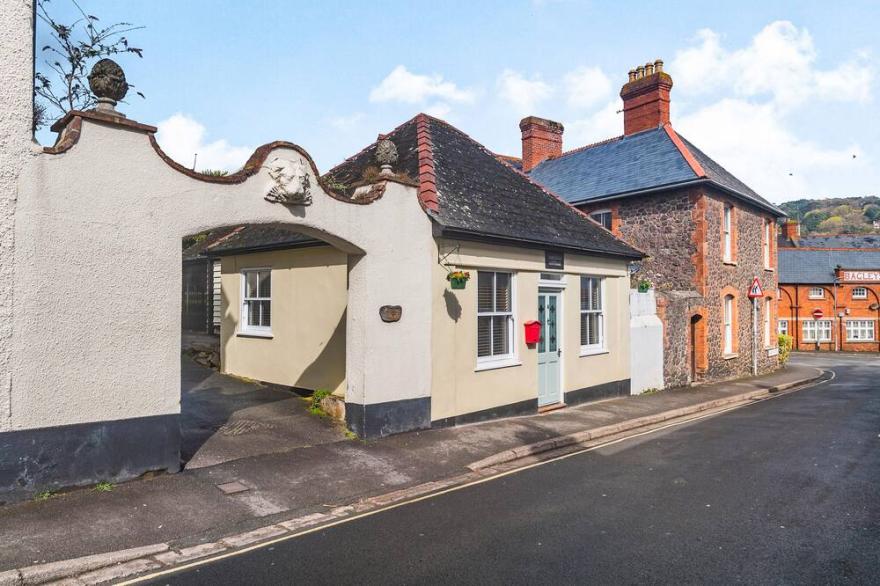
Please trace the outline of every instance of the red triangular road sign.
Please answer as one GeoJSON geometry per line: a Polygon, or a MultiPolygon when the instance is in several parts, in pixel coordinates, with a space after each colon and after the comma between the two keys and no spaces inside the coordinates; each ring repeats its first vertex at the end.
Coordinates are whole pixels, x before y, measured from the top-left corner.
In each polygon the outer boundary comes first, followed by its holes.
{"type": "Polygon", "coordinates": [[[751,299],[763,297],[763,290],[759,280],[756,276],[753,281],[749,291],[748,296],[751,299]]]}

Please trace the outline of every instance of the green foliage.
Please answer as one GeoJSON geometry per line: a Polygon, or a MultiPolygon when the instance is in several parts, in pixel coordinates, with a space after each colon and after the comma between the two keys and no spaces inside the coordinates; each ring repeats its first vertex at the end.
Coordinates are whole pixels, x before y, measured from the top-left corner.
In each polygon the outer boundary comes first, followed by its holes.
{"type": "Polygon", "coordinates": [[[880,219],[880,197],[874,196],[861,197],[835,198],[809,200],[803,199],[783,203],[779,206],[792,218],[801,222],[801,235],[806,236],[812,234],[819,234],[864,233],[873,231],[873,221],[880,219]]]}
{"type": "Polygon", "coordinates": [[[110,482],[102,481],[97,484],[93,489],[97,492],[109,492],[114,489],[114,485],[110,482]]]}
{"type": "Polygon", "coordinates": [[[224,170],[210,169],[204,169],[198,172],[204,175],[206,175],[217,177],[222,177],[228,175],[228,171],[224,170]]]}
{"type": "Polygon", "coordinates": [[[778,358],[779,364],[784,366],[787,362],[790,356],[791,351],[793,347],[793,337],[786,334],[778,334],[778,345],[779,351],[778,358]]]}
{"type": "Polygon", "coordinates": [[[38,493],[34,496],[34,501],[39,502],[45,501],[55,496],[57,492],[54,490],[45,490],[38,493]]]}
{"type": "MultiPolygon", "coordinates": [[[[48,28],[47,34],[49,41],[40,51],[46,58],[34,75],[34,96],[42,101],[36,102],[43,108],[41,117],[33,120],[37,128],[59,118],[71,110],[86,110],[96,105],[96,98],[90,91],[88,77],[91,66],[100,59],[119,54],[134,54],[142,58],[142,49],[130,45],[126,36],[129,32],[143,28],[124,22],[103,26],[99,25],[99,18],[85,12],[75,0],[70,0],[81,16],[69,24],[60,23],[51,15],[50,0],[38,0],[36,10],[37,19],[48,28]],[[51,116],[45,109],[52,109],[51,116]]],[[[144,97],[140,91],[135,93],[144,97]]]]}
{"type": "Polygon", "coordinates": [[[322,416],[327,416],[327,413],[323,409],[321,405],[321,400],[331,395],[331,391],[324,389],[317,389],[310,398],[309,412],[314,415],[322,416]]]}

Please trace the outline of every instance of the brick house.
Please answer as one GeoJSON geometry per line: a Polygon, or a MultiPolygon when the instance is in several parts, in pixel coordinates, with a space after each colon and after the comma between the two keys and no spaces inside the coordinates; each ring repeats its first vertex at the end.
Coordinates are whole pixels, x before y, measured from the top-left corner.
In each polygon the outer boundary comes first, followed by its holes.
{"type": "Polygon", "coordinates": [[[673,83],[660,60],[629,72],[629,81],[622,87],[624,135],[563,153],[563,125],[533,116],[521,120],[522,158],[501,157],[553,192],[588,213],[604,227],[649,255],[632,275],[632,285],[646,278],[652,282],[657,292],[659,315],[664,324],[665,384],[671,386],[743,376],[752,372],[752,307],[746,293],[754,277],[761,279],[765,295],[759,304],[759,328],[758,371],[765,372],[776,368],[776,219],[786,215],[673,130],[669,115],[670,93],[673,83]]]}
{"type": "Polygon", "coordinates": [[[880,351],[877,332],[877,323],[880,318],[880,239],[875,235],[845,235],[801,237],[797,222],[789,221],[784,226],[779,238],[779,300],[778,323],[779,331],[792,336],[795,349],[806,351],[880,351]]]}

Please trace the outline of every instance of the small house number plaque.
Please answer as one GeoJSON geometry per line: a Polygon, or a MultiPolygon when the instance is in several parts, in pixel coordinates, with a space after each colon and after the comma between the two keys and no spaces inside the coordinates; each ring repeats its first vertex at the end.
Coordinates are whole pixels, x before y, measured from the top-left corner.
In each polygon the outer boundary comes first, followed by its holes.
{"type": "Polygon", "coordinates": [[[379,313],[382,321],[387,323],[400,321],[402,313],[402,307],[399,305],[385,305],[380,307],[379,313]]]}

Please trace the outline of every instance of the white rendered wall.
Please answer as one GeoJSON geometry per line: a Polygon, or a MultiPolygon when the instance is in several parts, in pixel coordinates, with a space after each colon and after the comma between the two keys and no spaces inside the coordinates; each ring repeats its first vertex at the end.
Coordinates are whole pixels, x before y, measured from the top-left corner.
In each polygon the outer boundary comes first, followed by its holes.
{"type": "MultiPolygon", "coordinates": [[[[147,133],[84,119],[81,138],[69,151],[58,155],[40,154],[22,171],[15,222],[15,264],[12,411],[6,429],[20,429],[178,413],[180,396],[181,237],[214,227],[244,223],[288,222],[351,253],[346,338],[348,401],[366,404],[430,396],[431,268],[433,261],[430,221],[419,205],[415,188],[389,182],[383,197],[366,206],[337,201],[322,191],[315,177],[311,177],[313,204],[291,208],[263,199],[273,184],[265,169],[238,185],[203,183],[171,168],[152,150],[147,133]],[[380,305],[402,305],[404,317],[397,323],[383,323],[378,315],[380,305]]],[[[294,148],[278,147],[266,160],[279,156],[312,168],[304,156],[294,148]]]]}
{"type": "Polygon", "coordinates": [[[630,322],[631,394],[639,394],[650,389],[664,389],[663,368],[663,325],[656,313],[656,301],[654,289],[642,294],[631,289],[630,296],[630,322]]]}
{"type": "Polygon", "coordinates": [[[12,379],[11,372],[13,292],[15,240],[14,231],[19,173],[31,156],[34,146],[32,139],[32,78],[33,64],[32,25],[33,9],[31,0],[18,0],[11,2],[3,2],[0,12],[0,109],[0,432],[9,429],[13,414],[12,379]]]}

